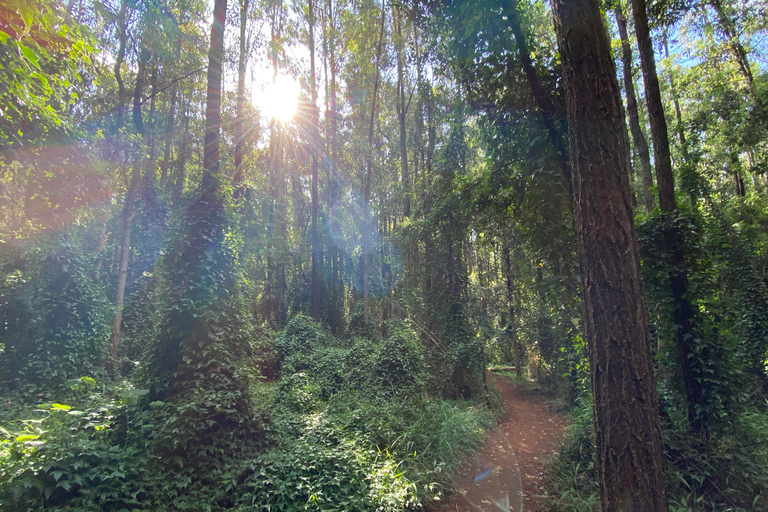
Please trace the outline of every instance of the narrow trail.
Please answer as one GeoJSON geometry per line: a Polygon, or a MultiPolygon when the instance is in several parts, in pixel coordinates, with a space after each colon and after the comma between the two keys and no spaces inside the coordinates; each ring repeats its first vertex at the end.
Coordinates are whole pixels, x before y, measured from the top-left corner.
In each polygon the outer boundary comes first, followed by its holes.
{"type": "Polygon", "coordinates": [[[542,508],[538,497],[543,491],[545,464],[550,455],[556,452],[565,426],[565,420],[561,414],[550,411],[536,391],[517,386],[504,377],[489,374],[488,378],[500,391],[507,410],[496,431],[492,432],[482,449],[463,464],[460,468],[454,482],[454,491],[444,503],[430,508],[429,512],[497,512],[501,511],[528,512],[540,512],[542,508]]]}

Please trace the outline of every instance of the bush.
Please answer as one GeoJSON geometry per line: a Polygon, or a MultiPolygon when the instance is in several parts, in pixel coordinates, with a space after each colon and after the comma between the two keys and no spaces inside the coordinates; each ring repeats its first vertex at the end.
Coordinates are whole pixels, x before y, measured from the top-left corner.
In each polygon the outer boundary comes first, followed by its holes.
{"type": "Polygon", "coordinates": [[[342,431],[332,425],[321,415],[312,415],[307,418],[303,434],[297,439],[291,439],[265,453],[247,468],[243,482],[239,489],[238,510],[325,511],[395,511],[415,508],[416,500],[413,487],[399,470],[391,456],[366,447],[354,439],[344,436],[342,431]]]}
{"type": "Polygon", "coordinates": [[[562,512],[591,512],[601,510],[598,481],[594,466],[595,456],[595,446],[593,426],[592,404],[579,401],[572,415],[572,421],[567,429],[558,454],[550,462],[547,470],[548,478],[545,484],[545,494],[544,505],[547,510],[562,512]]]}
{"type": "Polygon", "coordinates": [[[401,322],[389,322],[390,337],[383,341],[377,351],[373,361],[375,380],[376,384],[391,393],[395,394],[419,392],[424,389],[426,369],[423,350],[419,342],[407,326],[401,322]]]}
{"type": "Polygon", "coordinates": [[[300,313],[290,320],[285,328],[275,340],[278,364],[282,364],[289,356],[296,354],[301,354],[308,357],[315,349],[328,345],[329,338],[320,325],[312,319],[300,313]]]}
{"type": "Polygon", "coordinates": [[[21,376],[26,382],[62,389],[65,380],[87,373],[93,374],[103,366],[107,351],[112,310],[103,285],[94,280],[93,258],[84,256],[85,252],[65,238],[45,248],[28,252],[19,268],[5,275],[0,286],[0,321],[6,328],[1,331],[0,342],[5,346],[0,355],[0,375],[12,380],[21,376]]]}

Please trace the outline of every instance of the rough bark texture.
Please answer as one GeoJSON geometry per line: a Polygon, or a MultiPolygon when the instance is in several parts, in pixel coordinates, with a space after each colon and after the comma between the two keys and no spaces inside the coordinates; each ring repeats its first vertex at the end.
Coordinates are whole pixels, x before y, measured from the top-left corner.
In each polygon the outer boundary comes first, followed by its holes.
{"type": "Polygon", "coordinates": [[[659,201],[659,205],[662,212],[671,212],[676,210],[676,205],[674,191],[674,183],[669,145],[667,125],[660,92],[658,77],[656,70],[655,57],[647,16],[645,0],[631,0],[639,51],[652,136],[659,201]]]}
{"type": "Polygon", "coordinates": [[[570,150],[574,174],[574,197],[589,350],[594,406],[596,441],[596,467],[600,483],[602,506],[605,511],[667,511],[664,469],[658,406],[636,236],[634,228],[627,168],[629,144],[624,123],[624,113],[610,47],[597,0],[554,0],[555,27],[565,76],[568,111],[570,150]]]}
{"type": "Polygon", "coordinates": [[[620,1],[614,8],[621,40],[625,93],[626,93],[630,132],[637,151],[641,169],[642,195],[643,203],[647,213],[653,210],[654,195],[651,189],[653,185],[652,171],[649,148],[640,125],[638,107],[633,78],[632,68],[633,61],[632,52],[627,29],[627,20],[623,12],[620,1]]]}

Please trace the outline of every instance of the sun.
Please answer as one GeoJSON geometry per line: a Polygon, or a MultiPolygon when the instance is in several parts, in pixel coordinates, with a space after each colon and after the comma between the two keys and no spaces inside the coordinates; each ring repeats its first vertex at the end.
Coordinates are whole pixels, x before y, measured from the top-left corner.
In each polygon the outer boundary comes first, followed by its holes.
{"type": "Polygon", "coordinates": [[[257,107],[263,116],[269,119],[274,119],[284,123],[291,121],[297,111],[299,97],[301,92],[301,88],[298,82],[293,78],[283,75],[278,75],[271,81],[265,84],[261,87],[255,87],[252,100],[253,104],[257,107]]]}

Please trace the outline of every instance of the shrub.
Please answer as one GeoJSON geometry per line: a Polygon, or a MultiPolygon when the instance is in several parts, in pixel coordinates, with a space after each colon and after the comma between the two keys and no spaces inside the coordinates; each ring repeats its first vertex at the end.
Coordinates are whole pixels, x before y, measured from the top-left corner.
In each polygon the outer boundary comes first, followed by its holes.
{"type": "Polygon", "coordinates": [[[328,345],[329,340],[327,335],[319,324],[310,318],[300,313],[290,320],[285,328],[275,340],[278,363],[282,364],[285,359],[294,354],[300,354],[308,356],[317,348],[328,345]]]}
{"type": "Polygon", "coordinates": [[[376,384],[394,394],[418,392],[424,389],[426,367],[425,367],[423,350],[419,342],[407,326],[401,322],[392,322],[388,324],[390,331],[390,337],[383,341],[377,351],[373,361],[376,384]]]}
{"type": "Polygon", "coordinates": [[[238,490],[238,510],[325,511],[396,511],[415,508],[416,502],[413,487],[401,473],[391,456],[365,447],[355,440],[347,437],[320,415],[312,415],[307,418],[303,434],[297,439],[289,440],[262,455],[246,469],[242,484],[238,490]]]}

